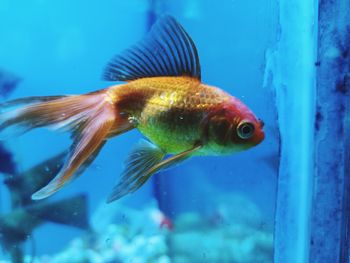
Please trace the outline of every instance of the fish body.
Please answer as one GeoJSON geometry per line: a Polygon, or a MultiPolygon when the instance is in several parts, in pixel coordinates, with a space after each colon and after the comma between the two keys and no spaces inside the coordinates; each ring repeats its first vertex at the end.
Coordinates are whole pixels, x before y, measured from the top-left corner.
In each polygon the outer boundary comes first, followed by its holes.
{"type": "Polygon", "coordinates": [[[176,154],[184,151],[192,147],[196,142],[205,140],[207,142],[200,151],[195,151],[193,155],[217,155],[228,154],[242,150],[246,148],[238,143],[232,143],[231,147],[227,147],[225,143],[220,144],[219,141],[208,137],[208,126],[210,117],[217,112],[227,109],[232,111],[232,115],[236,122],[240,121],[239,116],[236,114],[243,111],[247,118],[255,119],[253,115],[247,107],[237,99],[217,87],[210,86],[202,83],[196,79],[187,77],[151,77],[136,80],[124,85],[111,87],[108,93],[121,114],[128,118],[143,135],[166,152],[170,154],[176,154]]]}
{"type": "Polygon", "coordinates": [[[163,16],[152,28],[148,35],[136,45],[113,58],[108,64],[104,73],[104,79],[108,81],[123,81],[127,83],[111,86],[105,89],[82,95],[39,97],[32,97],[10,101],[0,105],[0,136],[7,131],[25,132],[35,128],[48,126],[52,128],[71,131],[73,135],[73,143],[66,162],[54,179],[41,189],[32,195],[32,199],[38,200],[50,196],[79,175],[92,162],[108,139],[124,133],[132,129],[137,129],[149,140],[141,140],[134,148],[125,162],[125,168],[118,183],[113,189],[108,202],[116,200],[139,189],[152,175],[161,170],[172,166],[196,155],[223,155],[245,150],[258,144],[264,139],[263,122],[257,118],[250,109],[239,100],[219,88],[202,83],[200,66],[198,53],[193,41],[180,24],[170,16],[163,16]]]}

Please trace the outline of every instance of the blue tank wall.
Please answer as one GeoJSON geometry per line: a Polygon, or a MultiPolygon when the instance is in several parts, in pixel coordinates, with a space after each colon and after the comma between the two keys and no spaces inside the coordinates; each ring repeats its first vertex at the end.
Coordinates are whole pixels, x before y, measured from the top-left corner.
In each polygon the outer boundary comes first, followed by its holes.
{"type": "MultiPolygon", "coordinates": [[[[266,123],[266,140],[256,148],[232,156],[218,157],[196,157],[171,170],[163,172],[136,193],[121,201],[130,206],[139,206],[154,195],[158,198],[161,208],[169,215],[173,217],[184,211],[198,211],[203,214],[212,213],[220,200],[230,193],[237,193],[254,202],[262,212],[266,227],[272,228],[274,211],[278,161],[278,145],[279,141],[274,104],[274,96],[264,76],[265,50],[274,43],[277,33],[275,10],[275,3],[259,1],[220,1],[220,5],[209,0],[171,1],[72,1],[63,0],[58,2],[40,1],[1,0],[0,5],[0,37],[0,66],[4,66],[22,77],[23,81],[12,98],[36,95],[78,94],[103,88],[110,84],[100,80],[102,70],[108,60],[115,54],[134,43],[143,36],[155,16],[162,13],[169,13],[176,17],[193,38],[198,48],[201,61],[203,81],[222,88],[243,101],[266,123]]],[[[118,178],[123,166],[123,162],[131,148],[132,144],[140,138],[140,134],[135,130],[125,135],[111,140],[83,176],[53,197],[53,200],[80,192],[87,192],[89,196],[91,213],[103,202],[118,178]]],[[[68,135],[55,133],[45,130],[37,130],[12,140],[8,143],[15,153],[15,158],[21,169],[25,169],[67,148],[70,143],[68,135]]],[[[59,251],[72,237],[79,234],[76,230],[51,225],[42,227],[37,231],[38,253],[51,253],[59,251]],[[54,237],[47,242],[48,233],[54,237]]],[[[2,211],[8,210],[6,191],[2,186],[1,192],[2,202],[2,211]]],[[[244,209],[237,204],[237,210],[244,209]]]]}

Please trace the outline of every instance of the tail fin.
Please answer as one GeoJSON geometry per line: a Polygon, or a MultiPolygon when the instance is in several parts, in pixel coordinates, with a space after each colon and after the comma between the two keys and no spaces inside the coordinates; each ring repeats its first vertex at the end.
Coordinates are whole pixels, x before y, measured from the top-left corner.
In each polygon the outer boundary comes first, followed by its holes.
{"type": "Polygon", "coordinates": [[[75,177],[75,172],[82,169],[90,163],[98,153],[107,138],[113,134],[121,133],[132,128],[130,123],[126,119],[122,119],[119,114],[106,90],[103,91],[77,96],[33,97],[14,101],[0,105],[0,134],[13,129],[17,131],[25,132],[38,127],[49,126],[56,129],[72,130],[74,142],[72,146],[67,160],[56,177],[47,185],[36,193],[32,195],[32,199],[37,200],[50,196],[75,177]]]}

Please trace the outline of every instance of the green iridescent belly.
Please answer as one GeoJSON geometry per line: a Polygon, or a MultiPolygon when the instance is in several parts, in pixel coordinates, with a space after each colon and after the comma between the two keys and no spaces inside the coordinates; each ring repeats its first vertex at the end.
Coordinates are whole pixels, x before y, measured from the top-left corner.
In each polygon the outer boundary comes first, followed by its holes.
{"type": "Polygon", "coordinates": [[[194,144],[200,140],[202,135],[202,130],[200,126],[202,120],[206,113],[200,112],[189,111],[185,109],[160,107],[156,105],[147,105],[141,114],[139,119],[137,128],[150,140],[168,153],[175,154],[192,148],[194,144]]]}

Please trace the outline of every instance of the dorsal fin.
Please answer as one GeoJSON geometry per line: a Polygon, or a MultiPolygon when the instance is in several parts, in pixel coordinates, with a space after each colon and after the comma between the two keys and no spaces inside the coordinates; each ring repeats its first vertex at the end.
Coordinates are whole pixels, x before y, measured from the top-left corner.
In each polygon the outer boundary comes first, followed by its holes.
{"type": "Polygon", "coordinates": [[[104,73],[104,79],[110,81],[128,81],[146,77],[169,76],[189,76],[201,80],[201,75],[200,64],[197,50],[193,41],[180,24],[172,17],[168,15],[163,15],[155,24],[145,38],[133,47],[124,51],[121,55],[118,55],[111,60],[107,66],[104,73]]]}

